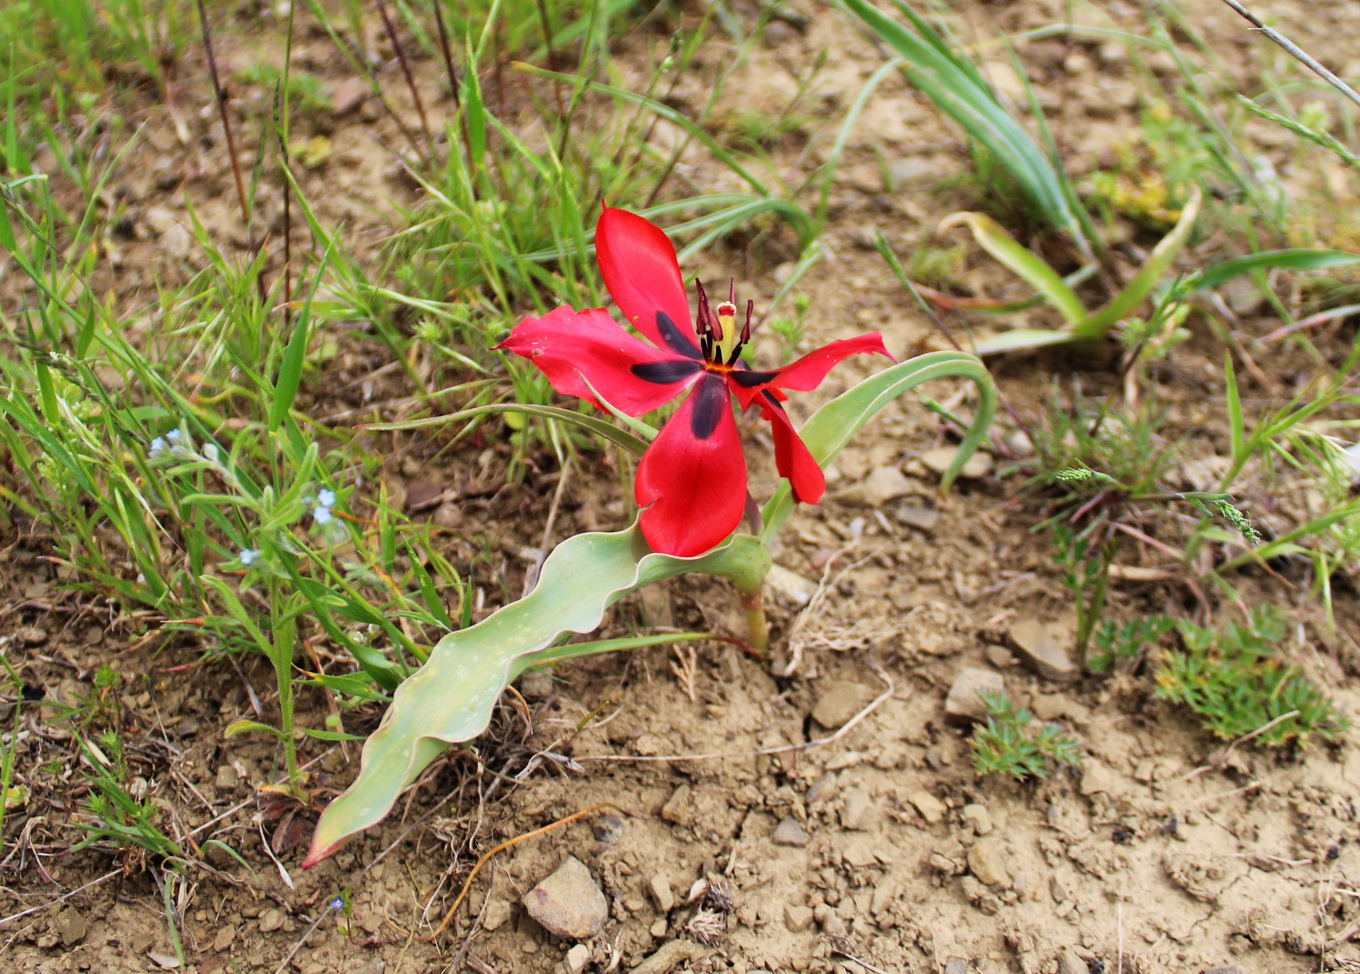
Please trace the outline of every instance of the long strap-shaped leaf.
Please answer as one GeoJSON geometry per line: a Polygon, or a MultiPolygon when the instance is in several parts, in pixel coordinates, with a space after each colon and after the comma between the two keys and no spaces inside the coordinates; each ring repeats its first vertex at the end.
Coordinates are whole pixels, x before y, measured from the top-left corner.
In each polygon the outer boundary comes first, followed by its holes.
{"type": "MultiPolygon", "coordinates": [[[[997,404],[997,394],[985,366],[975,356],[960,352],[935,352],[916,357],[871,376],[824,405],[809,418],[800,431],[801,437],[818,463],[824,468],[866,423],[892,400],[921,384],[935,379],[953,377],[970,379],[977,385],[979,394],[973,422],[960,445],[956,457],[942,480],[944,489],[950,485],[985,437],[997,404]]],[[[769,543],[795,507],[788,482],[784,480],[762,510],[763,530],[760,538],[769,543]]]]}
{"type": "Polygon", "coordinates": [[[360,775],[321,815],[304,868],[317,864],[349,837],[383,820],[400,794],[449,744],[470,740],[486,729],[494,704],[523,658],[550,647],[563,632],[588,633],[599,626],[608,607],[628,592],[669,577],[694,572],[724,575],[749,588],[759,584],[769,566],[767,549],[751,536],[738,536],[711,553],[690,559],[649,553],[634,526],[619,532],[579,534],[559,544],[544,563],[538,584],[528,596],[506,606],[472,627],[448,634],[435,646],[425,664],[398,688],[380,726],[363,747],[360,775]]]}

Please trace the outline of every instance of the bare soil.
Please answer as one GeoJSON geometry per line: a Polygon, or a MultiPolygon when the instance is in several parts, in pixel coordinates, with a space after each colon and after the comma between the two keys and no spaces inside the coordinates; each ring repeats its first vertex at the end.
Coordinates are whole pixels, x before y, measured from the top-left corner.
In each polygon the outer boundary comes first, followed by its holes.
{"type": "MultiPolygon", "coordinates": [[[[97,665],[110,659],[131,679],[107,700],[167,833],[223,840],[250,868],[215,850],[170,891],[190,971],[214,972],[584,971],[1165,972],[1267,974],[1360,969],[1357,795],[1360,755],[1352,744],[1280,753],[1222,747],[1182,713],[1154,699],[1149,673],[1051,683],[1015,656],[1012,627],[1032,618],[1072,627],[1074,614],[1031,502],[1017,500],[1024,449],[1001,455],[943,499],[924,454],[951,441],[917,401],[889,408],[835,463],[824,504],[797,513],[775,554],[774,652],[758,659],[721,642],[590,659],[526,678],[484,739],[437,762],[383,824],[306,874],[297,868],[312,824],[255,792],[279,767],[273,749],[221,730],[269,699],[269,669],[249,659],[195,665],[204,647],[138,640],[139,624],[64,588],[39,535],[4,538],[0,625],[24,652],[35,701],[89,698],[97,665]],[[965,727],[946,719],[945,694],[965,666],[999,672],[1011,697],[1067,729],[1080,744],[1081,767],[1028,785],[973,773],[965,727]],[[521,899],[570,855],[584,863],[608,902],[609,920],[581,954],[528,916],[521,899]],[[448,930],[425,944],[477,857],[499,842],[604,802],[612,806],[503,852],[482,872],[448,930]],[[892,497],[875,493],[874,473],[888,468],[906,477],[892,497]]],[[[5,818],[0,966],[20,972],[148,971],[176,964],[156,864],[93,849],[67,856],[84,784],[69,760],[71,732],[41,706],[25,707],[17,773],[33,794],[5,818]]],[[[975,203],[945,182],[969,169],[965,148],[903,81],[890,79],[861,116],[832,194],[825,257],[800,288],[813,296],[808,341],[818,343],[878,328],[899,358],[948,344],[896,284],[865,240],[879,227],[902,255],[929,241],[940,216],[975,203]],[[885,191],[876,147],[901,168],[895,189],[885,191]]],[[[492,438],[450,454],[417,437],[381,440],[389,484],[418,516],[450,521],[450,559],[476,569],[480,615],[520,593],[557,481],[550,457],[537,458],[523,486],[501,490],[506,452],[492,438]]],[[[187,145],[163,106],[145,107],[146,130],[117,182],[137,231],[124,243],[118,284],[126,301],[194,270],[196,250],[172,250],[186,197],[212,231],[242,237],[232,182],[205,78],[189,75],[176,93],[187,145]]],[[[803,29],[775,21],[723,98],[718,119],[745,105],[778,113],[819,51],[830,57],[798,111],[806,127],[771,150],[772,169],[796,181],[826,157],[842,113],[882,57],[837,14],[806,3],[803,29]]],[[[1060,121],[1055,134],[1079,170],[1133,126],[1140,91],[1127,63],[1086,40],[1023,43],[1017,54],[1060,121]]],[[[387,148],[392,123],[368,103],[321,123],[335,152],[304,184],[325,222],[377,243],[418,194],[387,148]]],[[[1330,688],[1344,713],[1360,715],[1354,592],[1337,594],[1338,632],[1329,636],[1299,568],[1284,565],[1281,578],[1239,576],[1251,600],[1291,606],[1293,661],[1330,688]]],[[[1204,458],[1224,449],[1220,339],[1199,325],[1166,367],[1156,395],[1204,458]]],[[[1035,417],[1057,378],[1095,397],[1120,394],[1117,357],[1099,353],[1012,357],[992,363],[1004,396],[1020,416],[1035,417]]],[[[683,578],[616,607],[610,632],[649,623],[744,633],[736,597],[720,583],[683,578]]],[[[621,524],[626,506],[608,456],[585,456],[571,475],[553,537],[621,524]]],[[[1200,608],[1152,548],[1123,547],[1111,614],[1200,608]]],[[[773,294],[793,247],[780,232],[705,255],[705,276],[735,275],[758,307],[773,294]]],[[[1180,3],[1244,85],[1276,56],[1220,3],[1180,3]]],[[[957,4],[965,39],[1060,22],[1064,4],[957,4]]],[[[1289,27],[1318,57],[1343,56],[1354,9],[1318,4],[1289,27]]],[[[358,390],[385,353],[348,335],[325,386],[358,390]]],[[[668,39],[654,28],[620,41],[621,84],[643,84],[668,39]]],[[[309,742],[305,753],[324,788],[342,789],[357,769],[357,749],[309,742]]],[[[958,272],[959,287],[990,298],[1016,294],[1014,283],[975,252],[958,272]]],[[[796,420],[873,367],[851,361],[794,407],[796,420]]],[[[403,391],[379,382],[378,389],[318,400],[322,414],[345,415],[403,391]]],[[[732,176],[690,149],[684,178],[708,192],[732,176]]],[[[432,113],[451,111],[432,60],[415,63],[432,113]]],[[[347,79],[315,36],[302,55],[334,87],[347,79]]],[[[707,97],[700,68],[673,93],[676,106],[697,112],[707,97]]],[[[1290,180],[1291,149],[1264,127],[1260,151],[1290,180]]],[[[1242,315],[1241,334],[1260,335],[1279,324],[1260,301],[1242,315]]],[[[229,70],[267,37],[222,40],[229,70]]],[[[304,695],[300,720],[320,727],[327,701],[304,695]]],[[[1278,400],[1291,388],[1251,386],[1253,402],[1278,400]]],[[[757,470],[757,497],[775,483],[769,462],[757,470]]],[[[1009,323],[1055,324],[1040,308],[1009,323]]],[[[1111,3],[1108,15],[1137,21],[1135,6],[1111,3]]],[[[715,40],[700,67],[731,55],[715,40]]],[[[752,456],[769,453],[753,430],[752,456]]]]}

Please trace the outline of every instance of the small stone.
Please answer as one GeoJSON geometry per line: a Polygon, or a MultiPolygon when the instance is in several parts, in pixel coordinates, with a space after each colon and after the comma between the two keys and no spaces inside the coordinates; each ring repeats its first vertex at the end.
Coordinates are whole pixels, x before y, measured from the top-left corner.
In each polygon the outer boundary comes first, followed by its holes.
{"type": "Polygon", "coordinates": [[[259,923],[259,928],[262,933],[270,933],[278,930],[283,927],[285,920],[283,912],[275,907],[267,910],[261,915],[259,923]]]}
{"type": "Polygon", "coordinates": [[[1000,845],[993,839],[983,838],[974,843],[968,851],[967,859],[970,871],[979,881],[988,886],[1009,886],[1010,880],[1000,845]]]}
{"type": "Polygon", "coordinates": [[[592,825],[592,831],[596,841],[608,845],[612,845],[618,843],[622,837],[624,830],[624,821],[621,816],[612,813],[608,813],[595,819],[592,825]]]}
{"type": "Polygon", "coordinates": [[[83,941],[88,933],[88,921],[74,908],[67,908],[57,915],[53,923],[54,929],[63,946],[69,948],[83,941]]]}
{"type": "Polygon", "coordinates": [[[1090,974],[1089,966],[1071,947],[1061,953],[1057,960],[1058,974],[1090,974]]]}
{"type": "Polygon", "coordinates": [[[235,941],[238,931],[234,926],[228,925],[218,929],[213,940],[213,952],[220,954],[227,952],[235,941]]]}
{"type": "Polygon", "coordinates": [[[842,826],[847,829],[861,831],[871,829],[879,820],[878,807],[862,789],[852,788],[847,790],[844,796],[844,802],[840,815],[842,826]]]}
{"type": "Polygon", "coordinates": [[[1078,787],[1081,794],[1087,797],[1102,792],[1113,795],[1120,793],[1124,786],[1124,779],[1103,763],[1093,760],[1083,762],[1081,770],[1081,779],[1078,787]]]}
{"type": "Polygon", "coordinates": [[[1015,660],[1009,649],[1003,646],[995,645],[991,645],[984,651],[989,663],[998,669],[1005,669],[1014,664],[1015,660]]]}
{"type": "Polygon", "coordinates": [[[668,913],[675,906],[675,898],[669,877],[662,872],[653,876],[648,883],[647,891],[658,912],[662,914],[668,913]]]}
{"type": "Polygon", "coordinates": [[[159,245],[162,252],[175,259],[185,259],[192,253],[195,241],[190,231],[181,224],[176,223],[165,230],[159,237],[159,245]]]}
{"type": "Polygon", "coordinates": [[[882,507],[888,502],[915,492],[913,485],[896,466],[882,466],[874,469],[857,487],[858,500],[871,507],[882,507]]]}
{"type": "Polygon", "coordinates": [[[772,840],[775,845],[801,847],[807,845],[808,837],[798,821],[791,816],[787,816],[779,822],[772,835],[772,840]]]}
{"type": "Polygon", "coordinates": [[[215,780],[215,787],[220,791],[234,791],[239,785],[239,776],[235,769],[228,763],[222,763],[217,768],[215,780]]]}
{"type": "Polygon", "coordinates": [[[685,939],[678,939],[666,943],[636,966],[631,969],[631,974],[667,974],[678,965],[694,958],[701,952],[699,947],[692,941],[685,939]]]}
{"type": "Polygon", "coordinates": [[[952,959],[945,964],[943,974],[968,974],[968,966],[966,961],[958,959],[952,959]]]}
{"type": "Polygon", "coordinates": [[[692,788],[687,784],[682,784],[676,788],[671,797],[663,806],[660,812],[662,819],[681,827],[690,827],[694,821],[694,812],[692,802],[692,788]]]}
{"type": "Polygon", "coordinates": [[[518,684],[519,690],[526,700],[535,701],[546,699],[555,691],[555,682],[549,674],[541,670],[531,668],[524,673],[518,684]]]}
{"type": "Polygon", "coordinates": [[[809,787],[805,795],[805,801],[809,804],[828,799],[835,793],[837,781],[834,773],[828,771],[809,787]]]}
{"type": "Polygon", "coordinates": [[[358,78],[346,78],[335,85],[331,92],[332,112],[337,117],[341,117],[352,112],[365,102],[371,93],[369,85],[364,81],[358,78]]]}
{"type": "Polygon", "coordinates": [[[786,904],[784,908],[784,918],[786,927],[790,932],[799,933],[808,929],[814,920],[813,910],[803,905],[790,905],[786,904]]]}
{"type": "Polygon", "coordinates": [[[818,591],[818,584],[782,566],[773,564],[767,574],[766,582],[774,594],[796,608],[800,608],[808,604],[818,591]]]}
{"type": "Polygon", "coordinates": [[[908,800],[918,811],[923,819],[930,824],[937,824],[942,821],[947,811],[945,804],[928,791],[921,789],[911,794],[908,800]]]}
{"type": "Polygon", "coordinates": [[[14,639],[24,647],[35,647],[44,645],[48,639],[48,633],[43,628],[36,626],[20,626],[14,633],[14,639]]]}
{"type": "Polygon", "coordinates": [[[649,930],[650,935],[655,939],[659,940],[665,938],[668,930],[668,924],[666,918],[660,918],[653,922],[649,930]]]}
{"type": "Polygon", "coordinates": [[[984,721],[987,717],[987,708],[979,694],[980,690],[995,693],[1004,693],[1004,681],[1001,675],[995,671],[972,667],[963,667],[954,679],[945,702],[946,715],[957,721],[984,721]]]}
{"type": "Polygon", "coordinates": [[[1057,623],[1043,623],[1033,618],[1025,618],[1017,621],[1010,626],[1009,635],[1022,660],[1043,678],[1055,681],[1068,681],[1077,677],[1078,669],[1065,648],[1068,640],[1067,627],[1057,623]]]}
{"type": "Polygon", "coordinates": [[[991,833],[994,827],[993,821],[986,807],[980,804],[971,803],[964,806],[962,813],[965,822],[971,826],[975,834],[981,836],[991,833]]]}
{"type": "Polygon", "coordinates": [[[584,940],[600,932],[608,918],[608,903],[587,868],[573,856],[568,856],[560,867],[526,894],[522,902],[529,915],[553,935],[576,940],[584,940]]]}
{"type": "Polygon", "coordinates": [[[940,517],[939,512],[933,509],[912,505],[902,505],[897,508],[895,515],[897,520],[904,525],[929,533],[934,531],[940,517]]]}
{"type": "Polygon", "coordinates": [[[1234,966],[1220,966],[1205,970],[1202,974],[1239,974],[1238,969],[1234,966]]]}
{"type": "MultiPolygon", "coordinates": [[[[929,450],[919,456],[921,461],[928,469],[942,476],[947,472],[958,454],[959,448],[955,446],[945,446],[929,450]]],[[[975,452],[964,464],[959,474],[961,479],[975,479],[983,477],[991,471],[993,464],[992,456],[982,452],[975,452]]]]}
{"type": "Polygon", "coordinates": [[[563,963],[564,968],[567,974],[582,974],[591,959],[591,949],[583,944],[577,944],[568,950],[563,963]]]}
{"type": "Polygon", "coordinates": [[[1055,902],[1061,903],[1069,899],[1069,893],[1066,884],[1059,877],[1055,876],[1050,879],[1050,894],[1055,902]]]}
{"type": "Polygon", "coordinates": [[[904,156],[889,162],[888,173],[894,187],[912,183],[929,183],[943,178],[944,168],[934,155],[924,156],[904,156]]]}
{"type": "Polygon", "coordinates": [[[813,708],[811,715],[816,722],[828,730],[833,730],[841,727],[863,710],[873,699],[875,695],[871,688],[851,681],[835,680],[829,682],[813,708]]]}
{"type": "Polygon", "coordinates": [[[512,914],[512,906],[510,902],[499,897],[492,897],[487,903],[482,916],[482,928],[488,931],[494,931],[508,922],[512,914]]]}

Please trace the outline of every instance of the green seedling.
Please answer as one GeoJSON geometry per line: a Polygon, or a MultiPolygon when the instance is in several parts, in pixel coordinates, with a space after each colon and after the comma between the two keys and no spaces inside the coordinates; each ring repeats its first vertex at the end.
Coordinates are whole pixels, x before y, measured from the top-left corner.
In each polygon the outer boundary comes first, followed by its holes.
{"type": "Polygon", "coordinates": [[[970,744],[974,767],[978,775],[1005,774],[1019,781],[1046,780],[1059,765],[1076,766],[1081,762],[1078,746],[1057,724],[1036,722],[1028,709],[1016,706],[1005,692],[978,691],[988,711],[987,722],[975,728],[970,744]]]}
{"type": "Polygon", "coordinates": [[[1107,619],[1093,636],[1097,651],[1088,658],[1087,666],[1094,674],[1105,674],[1114,669],[1122,671],[1132,670],[1144,657],[1146,648],[1157,643],[1160,638],[1175,627],[1175,621],[1165,616],[1151,616],[1132,619],[1119,625],[1107,619]]]}
{"type": "Polygon", "coordinates": [[[1214,736],[1228,741],[1248,738],[1257,747],[1279,747],[1293,743],[1305,747],[1314,736],[1329,742],[1338,740],[1350,723],[1296,665],[1280,658],[1280,648],[1287,631],[1284,615],[1271,606],[1252,610],[1246,622],[1233,622],[1220,629],[1205,628],[1183,619],[1175,623],[1182,647],[1162,652],[1156,675],[1158,697],[1187,707],[1214,736]]]}

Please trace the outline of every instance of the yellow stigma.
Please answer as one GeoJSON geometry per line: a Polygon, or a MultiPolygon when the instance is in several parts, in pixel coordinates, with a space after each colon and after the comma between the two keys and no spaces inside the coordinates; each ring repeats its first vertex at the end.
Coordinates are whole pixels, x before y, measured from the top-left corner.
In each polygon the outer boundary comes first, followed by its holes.
{"type": "Polygon", "coordinates": [[[730,301],[719,304],[716,309],[716,316],[721,326],[722,332],[722,339],[716,346],[721,349],[722,358],[725,360],[729,358],[739,339],[739,330],[735,327],[736,306],[730,301]]]}

